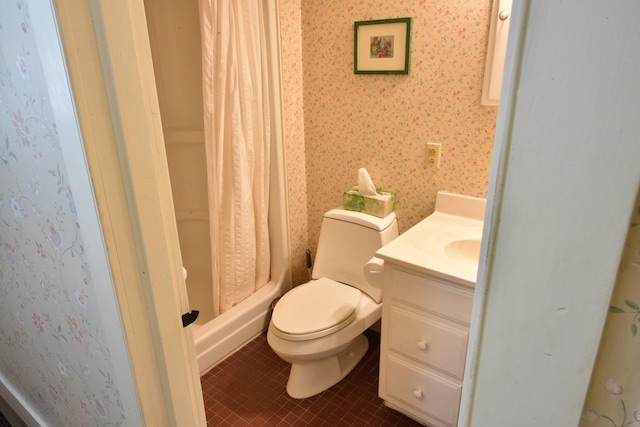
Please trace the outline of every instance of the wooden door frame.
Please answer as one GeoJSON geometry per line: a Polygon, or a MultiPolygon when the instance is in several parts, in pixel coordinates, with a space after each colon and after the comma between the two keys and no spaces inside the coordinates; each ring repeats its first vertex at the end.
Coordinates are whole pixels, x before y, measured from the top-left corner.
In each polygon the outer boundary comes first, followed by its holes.
{"type": "Polygon", "coordinates": [[[553,3],[552,14],[547,3],[528,0],[514,2],[496,133],[479,274],[477,283],[459,422],[459,426],[578,426],[598,348],[640,180],[637,160],[640,156],[640,145],[636,143],[640,125],[633,119],[637,102],[637,72],[640,67],[640,57],[627,54],[640,35],[629,2],[610,7],[594,0],[553,3]],[[625,67],[610,67],[624,57],[625,67]],[[581,36],[599,28],[591,39],[581,36]],[[562,120],[556,120],[560,109],[562,120]]]}
{"type": "Polygon", "coordinates": [[[176,226],[144,9],[142,0],[119,0],[80,2],[54,0],[75,103],[103,231],[141,408],[145,424],[151,426],[206,426],[204,407],[191,330],[182,328],[181,314],[189,311],[176,226]]]}

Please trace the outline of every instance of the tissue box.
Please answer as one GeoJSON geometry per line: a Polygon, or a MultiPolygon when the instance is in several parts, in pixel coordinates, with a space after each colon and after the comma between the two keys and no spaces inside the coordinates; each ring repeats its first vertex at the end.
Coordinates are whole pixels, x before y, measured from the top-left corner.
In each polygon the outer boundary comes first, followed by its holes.
{"type": "Polygon", "coordinates": [[[395,210],[395,193],[379,191],[380,195],[374,195],[372,196],[360,194],[357,190],[348,190],[343,193],[343,208],[347,210],[355,211],[383,218],[395,210]]]}

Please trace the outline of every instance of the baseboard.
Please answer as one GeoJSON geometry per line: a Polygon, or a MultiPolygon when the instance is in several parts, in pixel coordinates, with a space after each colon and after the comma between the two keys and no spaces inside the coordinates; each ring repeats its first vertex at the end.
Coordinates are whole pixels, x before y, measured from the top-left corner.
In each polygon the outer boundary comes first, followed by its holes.
{"type": "Polygon", "coordinates": [[[10,423],[16,427],[25,425],[29,427],[47,427],[46,422],[37,415],[33,407],[26,401],[22,397],[18,391],[7,381],[5,377],[0,374],[0,395],[4,401],[0,401],[0,405],[6,405],[10,409],[5,412],[5,407],[0,406],[0,410],[10,423]]]}
{"type": "Polygon", "coordinates": [[[17,416],[13,410],[6,401],[2,398],[0,398],[0,425],[4,426],[17,427],[23,427],[27,425],[17,416]]]}

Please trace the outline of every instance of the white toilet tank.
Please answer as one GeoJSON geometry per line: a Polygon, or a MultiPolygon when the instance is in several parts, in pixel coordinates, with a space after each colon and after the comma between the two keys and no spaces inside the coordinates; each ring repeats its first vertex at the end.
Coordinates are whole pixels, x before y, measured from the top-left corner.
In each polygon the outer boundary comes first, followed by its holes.
{"type": "Polygon", "coordinates": [[[363,269],[365,265],[374,256],[376,251],[398,236],[398,227],[396,217],[393,212],[384,218],[380,218],[362,213],[336,208],[324,214],[323,218],[316,256],[312,274],[313,279],[324,277],[355,287],[366,293],[377,302],[381,302],[381,289],[372,286],[365,277],[363,269]]]}

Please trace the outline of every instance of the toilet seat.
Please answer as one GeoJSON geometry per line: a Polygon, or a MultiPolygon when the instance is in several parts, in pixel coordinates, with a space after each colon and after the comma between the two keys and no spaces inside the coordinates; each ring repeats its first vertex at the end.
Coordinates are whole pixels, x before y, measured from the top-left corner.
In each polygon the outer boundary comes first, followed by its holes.
{"type": "Polygon", "coordinates": [[[277,303],[273,312],[271,323],[273,333],[279,337],[291,341],[301,341],[314,339],[329,335],[347,326],[356,318],[362,294],[359,289],[325,278],[321,278],[299,286],[286,293],[277,303]]]}

